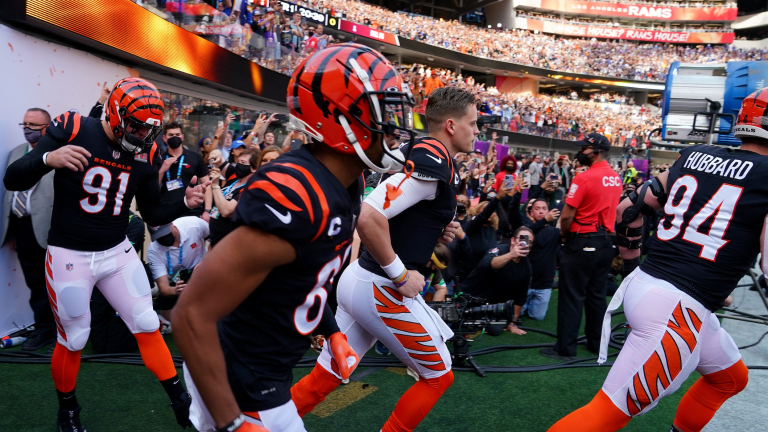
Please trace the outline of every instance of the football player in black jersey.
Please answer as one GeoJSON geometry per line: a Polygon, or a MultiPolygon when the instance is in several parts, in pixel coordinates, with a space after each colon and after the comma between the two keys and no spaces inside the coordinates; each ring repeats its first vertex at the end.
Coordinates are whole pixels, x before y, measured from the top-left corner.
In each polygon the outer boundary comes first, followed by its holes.
{"type": "MultiPolygon", "coordinates": [[[[421,422],[453,380],[450,355],[445,343],[453,334],[436,313],[426,305],[419,294],[425,284],[423,274],[438,241],[451,242],[459,222],[452,222],[455,214],[459,183],[458,169],[453,157],[458,152],[469,152],[478,133],[475,95],[455,87],[444,87],[431,93],[425,110],[430,137],[418,139],[412,146],[410,160],[414,165],[411,177],[401,173],[386,177],[366,199],[361,213],[358,231],[366,251],[344,271],[338,284],[338,305],[336,320],[355,352],[362,354],[368,351],[377,339],[384,343],[401,361],[419,374],[419,380],[399,401],[392,415],[382,428],[384,432],[411,431],[421,422]]],[[[292,394],[300,415],[308,413],[341,383],[342,376],[334,369],[331,354],[323,350],[313,371],[293,387],[292,394]]]]}
{"type": "Polygon", "coordinates": [[[632,329],[600,392],[590,403],[562,419],[550,431],[615,431],[625,426],[632,417],[651,410],[661,398],[675,392],[694,370],[702,375],[681,399],[671,431],[689,432],[702,430],[725,401],[745,388],[748,380],[748,371],[734,342],[714,315],[747,271],[758,253],[763,253],[763,271],[767,271],[765,236],[768,211],[768,121],[768,90],[764,89],[744,98],[735,128],[735,136],[743,142],[739,149],[707,145],[695,145],[684,149],[673,166],[625,198],[617,209],[617,233],[625,266],[624,281],[611,302],[605,316],[599,362],[605,362],[611,329],[609,314],[624,302],[624,312],[632,329]],[[644,216],[654,215],[659,209],[664,212],[645,262],[639,261],[644,216]]]}
{"type": "Polygon", "coordinates": [[[399,172],[406,161],[394,138],[400,131],[414,138],[411,128],[413,97],[394,68],[380,53],[359,44],[341,44],[319,51],[300,64],[289,83],[287,99],[291,125],[309,136],[311,142],[261,167],[248,181],[233,218],[235,230],[222,239],[197,268],[175,309],[172,320],[175,338],[185,359],[185,378],[193,398],[190,418],[199,431],[251,431],[261,424],[273,432],[298,432],[306,430],[291,399],[292,369],[309,348],[313,331],[327,336],[325,351],[333,357],[333,369],[346,379],[359,359],[339,330],[326,302],[333,281],[348,258],[364,192],[363,171],[366,167],[379,172],[399,172]]]}
{"type": "Polygon", "coordinates": [[[187,188],[184,200],[161,205],[157,175],[160,159],[153,141],[161,129],[164,106],[157,90],[151,83],[139,78],[125,78],[115,85],[107,101],[105,121],[81,116],[74,112],[66,112],[52,121],[47,133],[34,149],[8,167],[4,179],[7,190],[24,191],[34,186],[43,175],[55,168],[53,212],[46,259],[46,278],[50,302],[58,328],[57,343],[51,361],[52,374],[59,398],[58,431],[84,431],[79,418],[80,407],[75,396],[75,385],[80,363],[80,352],[87,342],[90,330],[90,298],[95,284],[135,336],[144,362],[160,381],[168,394],[179,424],[188,427],[189,396],[179,381],[170,353],[159,332],[159,320],[152,308],[150,287],[143,265],[125,235],[129,221],[130,205],[135,195],[143,219],[152,225],[167,224],[203,202],[204,184],[187,188]]]}

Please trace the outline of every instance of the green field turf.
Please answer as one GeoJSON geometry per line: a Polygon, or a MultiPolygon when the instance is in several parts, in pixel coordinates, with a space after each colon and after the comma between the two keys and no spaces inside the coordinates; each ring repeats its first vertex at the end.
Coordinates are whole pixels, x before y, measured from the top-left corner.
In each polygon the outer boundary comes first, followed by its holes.
{"type": "MultiPolygon", "coordinates": [[[[544,431],[560,418],[588,402],[600,388],[609,368],[599,367],[528,373],[490,373],[487,378],[481,378],[470,372],[456,372],[454,383],[416,431],[427,432],[544,431]]],[[[140,366],[85,363],[81,367],[77,388],[78,398],[83,407],[82,420],[89,432],[168,431],[181,430],[176,424],[165,393],[150,371],[140,366]]],[[[380,369],[357,382],[338,389],[341,395],[318,407],[322,417],[313,413],[304,417],[307,431],[358,432],[377,432],[389,416],[398,399],[415,381],[400,369],[380,369]]],[[[48,365],[0,364],[0,432],[55,431],[56,397],[48,365]]],[[[642,432],[669,430],[678,403],[684,392],[700,376],[695,372],[676,394],[665,399],[649,414],[634,419],[624,430],[642,432]]],[[[557,363],[540,355],[537,349],[525,349],[478,356],[475,360],[481,365],[533,365],[557,363]]],[[[523,337],[505,333],[498,337],[482,336],[470,346],[472,350],[491,346],[553,342],[552,337],[530,332],[523,337]]],[[[557,291],[553,291],[548,318],[542,323],[527,319],[523,325],[554,331],[556,324],[557,291]]],[[[165,336],[173,354],[179,354],[171,336],[165,336]]],[[[308,368],[295,369],[296,380],[310,372],[308,368]]],[[[579,357],[591,357],[584,347],[579,346],[579,357]]],[[[614,316],[615,323],[623,321],[623,315],[614,316]]],[[[377,356],[372,350],[368,355],[373,358],[377,356]]]]}

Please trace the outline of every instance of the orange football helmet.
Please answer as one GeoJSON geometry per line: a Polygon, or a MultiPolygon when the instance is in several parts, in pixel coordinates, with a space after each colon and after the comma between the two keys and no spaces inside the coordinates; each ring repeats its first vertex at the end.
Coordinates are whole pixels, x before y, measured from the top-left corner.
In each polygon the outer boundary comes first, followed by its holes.
{"type": "Polygon", "coordinates": [[[415,135],[413,128],[413,109],[415,103],[409,88],[389,61],[377,51],[360,44],[347,43],[329,47],[318,52],[303,61],[296,69],[289,83],[287,101],[290,113],[289,120],[293,128],[302,132],[342,153],[349,154],[355,153],[371,169],[380,173],[400,171],[408,159],[399,149],[390,149],[385,143],[384,135],[401,135],[413,142],[415,135]],[[370,160],[364,152],[375,141],[380,141],[383,148],[382,160],[375,162],[370,160]]]}
{"type": "Polygon", "coordinates": [[[764,88],[753,93],[744,99],[741,106],[734,129],[734,136],[738,138],[749,137],[768,139],[768,88],[764,88]]]}
{"type": "Polygon", "coordinates": [[[116,83],[105,105],[105,118],[109,123],[112,131],[124,150],[137,153],[148,150],[153,144],[155,139],[162,130],[164,105],[157,89],[154,85],[144,79],[131,77],[120,80],[116,83]]]}

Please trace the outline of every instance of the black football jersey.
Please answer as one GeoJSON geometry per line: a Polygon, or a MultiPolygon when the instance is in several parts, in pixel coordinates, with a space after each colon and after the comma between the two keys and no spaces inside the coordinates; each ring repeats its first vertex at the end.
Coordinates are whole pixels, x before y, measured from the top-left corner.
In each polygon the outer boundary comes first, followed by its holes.
{"type": "Polygon", "coordinates": [[[646,260],[641,265],[641,269],[652,276],[666,280],[713,311],[717,310],[747,272],[760,249],[760,239],[768,208],[768,157],[751,152],[707,145],[695,145],[681,151],[680,157],[670,169],[666,188],[669,198],[663,209],[664,214],[657,228],[646,260]]]}
{"type": "MultiPolygon", "coordinates": [[[[432,200],[422,200],[389,220],[390,239],[393,249],[407,269],[424,273],[435,247],[445,228],[453,219],[455,214],[459,184],[458,170],[455,162],[444,145],[435,138],[427,137],[416,140],[409,159],[414,163],[413,178],[439,182],[436,197],[432,200]]],[[[358,263],[365,269],[383,277],[388,277],[373,256],[367,251],[363,251],[358,263]]],[[[382,180],[386,180],[386,175],[382,180]]]]}
{"type": "Polygon", "coordinates": [[[32,151],[12,164],[8,169],[4,180],[7,190],[25,190],[30,188],[44,175],[52,169],[43,163],[43,155],[66,145],[80,146],[91,153],[84,171],[74,171],[68,168],[57,169],[54,176],[54,203],[48,243],[52,246],[84,251],[100,251],[110,249],[125,240],[132,200],[136,195],[143,219],[153,225],[168,223],[187,210],[182,202],[160,208],[158,171],[161,161],[154,145],[149,152],[135,153],[125,151],[109,139],[99,119],[81,116],[74,112],[66,112],[53,120],[46,133],[32,151]]]}
{"type": "MultiPolygon", "coordinates": [[[[230,314],[219,322],[219,335],[227,359],[229,376],[235,396],[243,409],[264,409],[257,406],[248,406],[246,401],[258,400],[262,385],[270,386],[270,380],[286,376],[310,347],[311,335],[320,323],[333,280],[339,275],[343,264],[349,259],[353,235],[361,207],[364,182],[362,175],[349,189],[345,189],[335,176],[304,147],[281,156],[274,161],[261,167],[251,178],[241,194],[233,218],[234,228],[246,225],[280,237],[290,243],[296,251],[296,258],[292,263],[274,268],[258,288],[230,314]]],[[[271,396],[290,398],[289,383],[283,394],[271,396]]]]}

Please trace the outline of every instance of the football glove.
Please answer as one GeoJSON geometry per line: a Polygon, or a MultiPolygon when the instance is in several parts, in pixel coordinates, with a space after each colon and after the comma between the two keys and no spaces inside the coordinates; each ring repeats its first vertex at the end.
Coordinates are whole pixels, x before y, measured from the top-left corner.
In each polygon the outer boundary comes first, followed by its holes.
{"type": "Polygon", "coordinates": [[[333,372],[340,376],[344,380],[348,380],[350,375],[360,361],[359,357],[348,344],[346,336],[341,332],[337,332],[330,336],[327,340],[332,358],[331,366],[333,372]]]}

